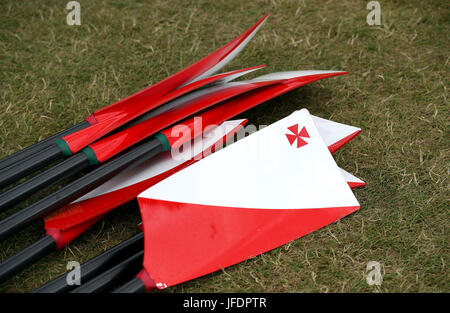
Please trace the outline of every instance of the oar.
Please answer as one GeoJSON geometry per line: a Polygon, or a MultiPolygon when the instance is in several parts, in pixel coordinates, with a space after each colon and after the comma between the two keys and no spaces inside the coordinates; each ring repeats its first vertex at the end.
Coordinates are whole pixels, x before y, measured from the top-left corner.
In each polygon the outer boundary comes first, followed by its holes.
{"type": "MultiPolygon", "coordinates": [[[[185,138],[180,139],[171,134],[172,127],[160,134],[145,140],[133,149],[116,158],[57,191],[24,209],[8,217],[0,222],[0,239],[4,239],[10,235],[39,219],[67,204],[100,185],[133,163],[137,165],[149,159],[163,151],[182,143],[185,138]]],[[[218,124],[260,103],[300,86],[322,78],[345,74],[345,72],[321,73],[305,76],[300,72],[283,73],[283,82],[267,87],[256,93],[257,89],[234,98],[200,115],[210,124],[218,124]]],[[[188,119],[190,129],[194,128],[194,119],[188,119]]],[[[96,152],[97,160],[102,151],[96,152]]],[[[145,122],[135,126],[136,127],[145,124],[145,122]]]]}
{"type": "Polygon", "coordinates": [[[4,169],[17,163],[22,160],[34,155],[39,152],[48,147],[63,137],[76,132],[80,130],[88,127],[91,125],[88,120],[82,122],[58,133],[47,138],[37,143],[31,145],[10,155],[5,157],[0,160],[0,170],[4,169]]]}
{"type": "MultiPolygon", "coordinates": [[[[324,142],[328,147],[331,153],[335,152],[352,139],[360,132],[359,128],[354,127],[311,116],[324,142]]],[[[135,264],[141,255],[136,254],[131,256],[126,260],[118,264],[114,268],[99,275],[81,287],[77,288],[76,292],[82,292],[87,293],[92,292],[96,292],[104,290],[123,277],[133,272],[137,273],[135,264]],[[131,262],[130,269],[128,267],[131,262]]],[[[341,173],[344,177],[347,183],[351,189],[361,187],[365,185],[363,181],[344,170],[340,169],[341,173]]],[[[126,194],[126,192],[122,190],[121,194],[115,194],[114,197],[119,197],[126,194]]],[[[135,283],[139,283],[137,280],[135,283]]]]}
{"type": "Polygon", "coordinates": [[[142,191],[206,156],[225,141],[232,136],[245,124],[247,120],[237,120],[235,121],[228,121],[217,127],[206,131],[206,137],[201,141],[197,140],[192,143],[191,149],[187,149],[174,159],[169,151],[152,160],[145,162],[139,166],[126,169],[109,181],[95,189],[90,193],[62,208],[51,215],[45,218],[46,236],[8,259],[0,263],[0,281],[7,279],[27,267],[52,251],[61,249],[106,215],[111,210],[134,199],[142,191]],[[112,189],[108,189],[110,184],[114,184],[112,189]],[[139,183],[132,183],[139,178],[139,183]]]}
{"type": "MultiPolygon", "coordinates": [[[[112,248],[125,260],[119,262],[109,269],[105,269],[102,262],[95,266],[96,257],[85,264],[89,266],[89,278],[82,276],[82,281],[88,281],[86,284],[82,283],[82,287],[78,287],[74,292],[81,293],[99,292],[104,290],[113,284],[117,284],[118,280],[133,273],[137,273],[136,264],[139,263],[139,269],[142,264],[142,258],[144,251],[142,247],[139,252],[130,253],[128,246],[132,244],[127,240],[120,244],[120,248],[116,247],[112,248]]],[[[33,291],[33,293],[54,293],[67,292],[71,290],[76,286],[67,285],[66,279],[68,274],[64,274],[33,291]]],[[[366,186],[363,181],[342,169],[340,169],[350,188],[352,189],[366,186]]],[[[142,286],[141,292],[145,290],[138,279],[134,278],[132,284],[138,286],[142,286]]],[[[84,264],[81,267],[81,273],[85,273],[84,264]]],[[[105,257],[111,254],[110,249],[105,253],[105,257]]],[[[143,234],[139,233],[136,237],[143,238],[143,234]]],[[[138,292],[139,290],[129,290],[126,292],[138,292]]],[[[98,257],[102,258],[103,254],[98,257]]]]}
{"type": "MultiPolygon", "coordinates": [[[[74,200],[111,178],[132,163],[141,163],[165,150],[169,150],[170,146],[167,137],[172,138],[170,134],[157,135],[144,141],[133,149],[116,158],[57,191],[24,209],[8,217],[0,222],[0,239],[4,239],[34,221],[43,217],[74,200]]],[[[170,111],[160,115],[151,120],[151,124],[145,121],[126,130],[133,130],[124,134],[120,132],[95,143],[84,153],[76,155],[68,160],[75,171],[78,166],[87,166],[92,163],[102,162],[119,151],[127,148],[144,138],[156,130],[173,123],[175,117],[181,119],[188,116],[212,104],[208,100],[208,92],[202,101],[196,101],[174,111],[170,111]],[[127,142],[119,141],[125,137],[130,140],[127,142]],[[115,143],[114,150],[108,149],[115,143]]],[[[241,84],[231,89],[240,91],[257,86],[271,85],[273,81],[259,82],[252,84],[241,84]]],[[[229,94],[227,89],[218,87],[222,92],[218,94],[214,93],[217,100],[229,94]]]]}
{"type": "Polygon", "coordinates": [[[358,210],[360,206],[330,153],[308,111],[304,108],[245,138],[159,183],[151,187],[138,196],[144,231],[144,255],[143,268],[138,275],[115,292],[142,292],[156,288],[163,289],[228,267],[283,245],[340,219],[358,210]],[[258,158],[251,156],[258,150],[258,158]]]}
{"type": "MultiPolygon", "coordinates": [[[[91,145],[79,153],[47,171],[36,176],[22,186],[18,186],[0,198],[0,207],[7,207],[11,204],[28,195],[61,178],[75,173],[89,166],[101,163],[159,130],[173,123],[191,115],[214,104],[245,92],[252,96],[253,101],[257,101],[261,96],[263,100],[268,97],[269,99],[292,89],[323,78],[345,74],[347,72],[333,71],[295,71],[275,73],[261,76],[251,80],[242,82],[225,84],[204,89],[174,100],[177,110],[171,110],[110,136],[91,145]],[[250,90],[265,87],[253,95],[250,90]],[[275,88],[268,88],[273,84],[275,88]]],[[[0,240],[4,235],[3,222],[0,222],[0,240]]]]}
{"type": "Polygon", "coordinates": [[[127,127],[115,133],[96,142],[94,150],[90,149],[94,146],[94,144],[60,163],[46,171],[34,176],[25,182],[6,191],[0,195],[0,212],[10,208],[31,195],[48,186],[57,182],[63,178],[70,176],[84,169],[89,166],[95,165],[99,162],[89,162],[87,161],[95,151],[109,149],[112,153],[110,157],[120,152],[134,143],[128,140],[129,144],[123,145],[116,138],[133,136],[133,133],[140,132],[138,135],[142,139],[158,130],[168,126],[173,123],[189,115],[194,113],[198,110],[222,100],[251,88],[259,87],[259,85],[248,84],[243,88],[234,85],[226,84],[231,80],[248,73],[262,68],[265,65],[220,74],[204,79],[183,87],[163,98],[162,101],[170,100],[171,98],[175,99],[141,116],[125,125],[127,127]],[[196,106],[190,105],[195,98],[203,95],[203,102],[196,106]],[[205,88],[194,92],[190,90],[198,89],[199,84],[205,88]],[[180,97],[177,96],[187,92],[186,89],[192,92],[180,97]],[[215,96],[211,94],[219,90],[222,91],[215,96]],[[208,88],[207,87],[213,84],[218,84],[208,88]],[[145,122],[144,126],[138,126],[145,122]],[[193,84],[197,85],[192,87],[193,84]]]}
{"type": "Polygon", "coordinates": [[[44,153],[38,153],[27,158],[27,162],[23,164],[17,163],[8,167],[6,172],[0,171],[0,188],[7,185],[24,176],[60,158],[70,156],[79,151],[91,143],[142,114],[162,104],[160,98],[172,91],[211,76],[230,61],[242,50],[263,24],[267,16],[266,15],[255,24],[239,36],[221,48],[186,68],[167,78],[135,94],[109,106],[99,110],[87,118],[90,125],[71,134],[66,135],[47,146],[44,153]]]}
{"type": "MultiPolygon", "coordinates": [[[[143,250],[143,233],[141,232],[127,240],[117,245],[112,248],[88,261],[80,266],[80,282],[83,283],[88,281],[125,259],[129,256],[143,250]]],[[[46,284],[33,291],[33,293],[56,293],[69,292],[78,286],[76,286],[67,284],[67,274],[65,273],[46,284]]]]}
{"type": "MultiPolygon", "coordinates": [[[[143,164],[130,170],[126,170],[109,181],[95,190],[83,197],[81,202],[71,204],[67,209],[61,212],[61,217],[46,218],[46,229],[59,229],[60,232],[64,227],[69,230],[79,224],[87,221],[103,214],[110,209],[120,199],[124,201],[128,201],[142,191],[147,187],[146,181],[155,174],[161,173],[161,170],[149,163],[147,164],[143,164]],[[68,213],[72,206],[78,212],[73,214],[68,213]]],[[[360,132],[359,128],[343,124],[312,116],[315,125],[328,148],[332,154],[356,136],[360,132]]],[[[341,169],[341,171],[350,187],[353,188],[364,186],[364,182],[341,169]]],[[[230,105],[227,110],[236,115],[239,111],[238,107],[230,105]]],[[[257,93],[264,93],[261,89],[251,97],[247,97],[247,101],[256,101],[256,97],[257,93]]],[[[242,95],[239,100],[245,102],[246,96],[242,95]]],[[[258,101],[263,101],[263,96],[258,101]]]]}
{"type": "Polygon", "coordinates": [[[120,280],[127,280],[134,275],[141,269],[143,260],[144,250],[142,250],[124,260],[108,270],[95,277],[86,283],[71,291],[71,293],[94,293],[103,291],[112,285],[120,282],[120,280]]]}
{"type": "MultiPolygon", "coordinates": [[[[208,77],[198,80],[179,88],[160,98],[154,105],[156,108],[149,112],[143,114],[131,121],[113,130],[110,134],[112,134],[151,118],[168,110],[174,108],[173,100],[195,90],[216,84],[222,84],[233,80],[241,76],[264,67],[266,65],[261,65],[245,69],[237,70],[208,77]]],[[[0,188],[16,181],[21,178],[50,163],[57,160],[61,157],[60,148],[57,144],[50,144],[44,148],[37,155],[33,155],[23,159],[20,163],[15,166],[11,166],[0,171],[0,188]]],[[[2,211],[3,205],[0,203],[0,212],[2,211]]],[[[11,193],[15,193],[13,190],[11,193]]]]}

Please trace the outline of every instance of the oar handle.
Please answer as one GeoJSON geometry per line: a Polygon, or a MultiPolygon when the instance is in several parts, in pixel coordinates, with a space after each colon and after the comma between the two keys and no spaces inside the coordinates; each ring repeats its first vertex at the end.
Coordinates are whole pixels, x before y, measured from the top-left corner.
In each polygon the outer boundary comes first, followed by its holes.
{"type": "Polygon", "coordinates": [[[0,221],[0,241],[6,238],[35,221],[42,218],[76,199],[99,186],[133,163],[137,165],[142,163],[158,154],[162,151],[162,143],[156,138],[151,138],[135,148],[114,159],[62,188],[37,202],[0,221]]]}
{"type": "Polygon", "coordinates": [[[134,278],[124,285],[115,290],[113,293],[142,293],[146,292],[146,287],[144,283],[140,278],[134,277],[134,278]]]}
{"type": "Polygon", "coordinates": [[[91,124],[86,120],[69,128],[47,138],[41,141],[8,156],[0,160],[0,169],[5,168],[36,154],[40,151],[46,148],[51,145],[56,141],[61,138],[65,136],[76,132],[82,129],[87,128],[91,124]]]}
{"type": "Polygon", "coordinates": [[[144,251],[142,250],[116,265],[110,269],[104,272],[73,290],[72,293],[91,293],[100,292],[111,286],[112,284],[116,283],[122,279],[127,277],[131,277],[137,273],[142,267],[142,263],[143,259],[144,251]]]}
{"type": "Polygon", "coordinates": [[[25,182],[6,191],[0,195],[0,213],[19,203],[23,200],[35,193],[59,181],[64,178],[79,172],[90,165],[89,159],[87,155],[81,152],[67,159],[44,172],[34,176],[25,182]]]}
{"type": "Polygon", "coordinates": [[[62,153],[60,149],[57,145],[53,144],[31,156],[15,164],[0,171],[0,189],[10,184],[15,182],[39,169],[40,169],[62,157],[62,153]]]}
{"type": "MultiPolygon", "coordinates": [[[[121,243],[81,265],[80,269],[81,283],[87,282],[108,269],[115,264],[124,260],[125,258],[130,256],[143,249],[144,246],[143,239],[145,235],[141,232],[135,235],[121,243]]],[[[44,285],[33,291],[33,293],[57,293],[68,292],[74,289],[77,286],[68,285],[66,279],[66,272],[58,277],[44,285]]]]}
{"type": "Polygon", "coordinates": [[[56,243],[52,237],[47,235],[33,244],[24,249],[11,257],[0,263],[0,283],[3,282],[16,274],[51,252],[56,250],[56,243]]]}

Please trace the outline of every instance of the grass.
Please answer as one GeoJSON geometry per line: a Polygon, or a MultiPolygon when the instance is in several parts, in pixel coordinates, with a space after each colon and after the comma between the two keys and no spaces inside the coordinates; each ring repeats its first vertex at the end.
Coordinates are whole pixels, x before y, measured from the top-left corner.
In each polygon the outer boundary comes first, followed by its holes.
{"type": "MultiPolygon", "coordinates": [[[[268,21],[244,51],[225,70],[235,69],[266,63],[269,71],[304,69],[340,69],[350,71],[349,75],[314,83],[264,104],[244,114],[254,124],[269,124],[304,106],[318,116],[361,127],[364,132],[335,155],[338,165],[366,181],[368,187],[354,191],[362,207],[356,213],[289,244],[224,270],[168,289],[163,292],[450,292],[449,261],[449,104],[448,100],[450,15],[447,1],[381,1],[382,26],[366,25],[366,1],[212,1],[81,1],[81,26],[67,26],[65,1],[1,1],[0,6],[0,156],[5,156],[78,122],[90,113],[162,79],[213,51],[236,36],[266,13],[270,14],[268,21]],[[369,286],[364,279],[368,261],[380,261],[384,276],[382,286],[369,286]]],[[[136,204],[114,212],[64,249],[50,255],[0,286],[1,292],[28,292],[64,272],[68,260],[83,262],[136,233],[139,216],[136,204]]],[[[36,225],[0,244],[0,259],[4,259],[42,236],[42,226],[36,225]]]]}

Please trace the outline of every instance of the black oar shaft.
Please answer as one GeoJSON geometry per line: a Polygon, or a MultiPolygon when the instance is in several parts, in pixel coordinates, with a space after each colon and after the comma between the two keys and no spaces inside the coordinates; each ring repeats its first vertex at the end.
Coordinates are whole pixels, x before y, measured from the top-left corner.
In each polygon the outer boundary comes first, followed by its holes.
{"type": "Polygon", "coordinates": [[[133,163],[137,165],[149,159],[158,154],[162,151],[162,144],[157,138],[151,138],[133,149],[67,185],[64,187],[22,210],[0,221],[0,241],[6,238],[35,221],[42,218],[83,195],[102,184],[133,163]]]}
{"type": "MultiPolygon", "coordinates": [[[[30,156],[21,163],[17,163],[3,170],[0,170],[0,189],[34,172],[59,159],[63,157],[60,147],[49,142],[48,146],[37,153],[30,156]]],[[[172,109],[176,108],[176,102],[170,102],[142,115],[109,133],[108,136],[146,121],[172,109]]],[[[105,136],[101,138],[108,137],[105,136]]]]}
{"type": "Polygon", "coordinates": [[[97,276],[72,291],[72,293],[94,293],[103,291],[112,285],[130,277],[137,274],[142,267],[142,263],[143,259],[144,251],[142,250],[97,276]]]}
{"type": "MultiPolygon", "coordinates": [[[[80,269],[81,283],[87,282],[96,276],[132,255],[143,249],[144,245],[143,240],[144,234],[141,232],[136,235],[117,245],[103,253],[81,265],[80,269]]],[[[68,292],[72,290],[77,286],[67,284],[67,272],[46,284],[33,291],[33,293],[57,293],[68,292]]]]}
{"type": "Polygon", "coordinates": [[[63,137],[88,127],[91,123],[84,121],[80,123],[49,137],[41,141],[8,156],[0,160],[0,169],[3,169],[7,167],[15,164],[22,160],[34,155],[38,152],[46,148],[54,143],[54,142],[63,137]]]}
{"type": "Polygon", "coordinates": [[[8,167],[0,171],[0,189],[32,173],[37,170],[46,166],[62,157],[62,153],[59,147],[55,144],[51,144],[51,145],[44,149],[40,151],[36,154],[17,163],[13,166],[8,167]]]}
{"type": "Polygon", "coordinates": [[[64,178],[79,172],[90,165],[88,157],[83,153],[78,153],[44,172],[34,176],[25,182],[6,191],[0,195],[0,213],[19,203],[23,200],[35,193],[59,181],[64,178]]]}
{"type": "Polygon", "coordinates": [[[143,293],[146,291],[146,287],[142,280],[136,277],[134,278],[124,285],[115,290],[114,293],[143,293]]]}
{"type": "Polygon", "coordinates": [[[18,253],[7,259],[0,264],[0,283],[3,282],[24,269],[38,260],[51,252],[56,250],[56,244],[53,238],[47,235],[41,239],[18,253]]]}

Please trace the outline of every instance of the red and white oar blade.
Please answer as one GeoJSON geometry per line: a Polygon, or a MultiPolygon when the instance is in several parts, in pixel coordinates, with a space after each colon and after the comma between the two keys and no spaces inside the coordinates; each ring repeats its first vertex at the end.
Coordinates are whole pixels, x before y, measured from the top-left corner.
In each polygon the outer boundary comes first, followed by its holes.
{"type": "Polygon", "coordinates": [[[128,168],[105,183],[44,219],[47,234],[54,238],[59,248],[64,246],[86,230],[111,210],[137,197],[138,194],[155,184],[206,156],[217,148],[221,146],[247,122],[246,119],[227,121],[203,134],[202,140],[195,140],[191,142],[190,149],[186,149],[173,159],[170,151],[162,153],[157,157],[138,166],[128,168]]]}
{"type": "MultiPolygon", "coordinates": [[[[191,153],[203,149],[203,158],[210,148],[220,143],[221,131],[226,136],[232,136],[247,120],[225,121],[221,126],[207,132],[203,136],[202,148],[199,141],[191,142],[191,149],[182,151],[179,159],[173,159],[168,152],[162,154],[152,161],[146,162],[137,167],[130,167],[92,191],[63,208],[46,220],[46,229],[56,228],[78,234],[104,216],[106,212],[134,198],[140,193],[158,181],[162,179],[193,162],[191,153]],[[79,224],[81,228],[79,230],[75,229],[79,224]],[[92,223],[87,223],[92,219],[92,223]]],[[[350,135],[355,135],[361,131],[355,127],[320,118],[315,116],[311,116],[317,128],[320,135],[330,150],[350,135]]],[[[362,186],[357,178],[347,173],[346,177],[351,187],[358,187],[362,186]]]]}
{"type": "MultiPolygon", "coordinates": [[[[120,189],[120,187],[123,182],[128,180],[125,173],[124,176],[119,175],[120,179],[115,181],[110,182],[108,188],[105,188],[103,193],[95,194],[101,189],[97,189],[91,193],[92,197],[86,195],[82,200],[67,206],[56,214],[46,220],[46,230],[51,231],[55,230],[59,234],[61,230],[65,230],[66,243],[88,228],[110,210],[132,199],[136,195],[148,186],[149,179],[145,182],[137,180],[132,184],[120,189]],[[117,201],[118,197],[124,201],[117,201]]],[[[300,82],[295,79],[300,79],[305,76],[304,72],[297,71],[287,74],[277,75],[271,74],[271,79],[276,79],[285,78],[282,84],[272,85],[233,99],[222,104],[214,109],[213,118],[208,121],[214,124],[236,115],[258,104],[304,84],[304,80],[300,82]]],[[[323,133],[329,136],[330,133],[329,128],[336,128],[353,129],[345,125],[324,120],[319,125],[320,131],[327,130],[323,133]]],[[[248,69],[231,72],[235,79],[237,74],[255,70],[261,67],[256,67],[248,69]]],[[[332,145],[343,138],[335,137],[325,140],[332,145]]],[[[335,75],[334,71],[326,74],[329,75],[335,75]]],[[[224,75],[220,78],[225,78],[229,75],[224,75]]],[[[343,135],[349,132],[341,132],[343,135]]],[[[107,183],[99,188],[105,187],[107,183]]]]}
{"type": "Polygon", "coordinates": [[[220,48],[202,59],[159,82],[110,106],[101,109],[95,112],[94,118],[100,121],[111,118],[109,115],[126,110],[124,106],[135,105],[137,100],[143,99],[148,102],[150,97],[154,99],[159,97],[178,88],[211,76],[216,73],[236,56],[248,43],[262,26],[268,15],[266,14],[257,22],[243,33],[230,42],[220,48]]]}
{"type": "Polygon", "coordinates": [[[165,110],[171,105],[174,109],[178,103],[173,101],[176,99],[180,99],[187,94],[192,93],[199,89],[211,87],[218,84],[231,81],[239,77],[260,69],[264,68],[265,64],[253,67],[231,71],[204,78],[191,83],[162,96],[160,98],[144,99],[148,105],[142,107],[136,103],[132,106],[128,106],[126,111],[117,111],[113,114],[110,114],[108,119],[105,119],[94,124],[89,127],[78,132],[67,136],[63,138],[68,144],[73,154],[85,146],[88,138],[99,138],[115,129],[119,126],[139,116],[153,108],[156,110],[165,110]],[[165,107],[161,107],[164,103],[165,107]]]}
{"type": "MultiPolygon", "coordinates": [[[[356,127],[336,122],[311,115],[311,117],[322,139],[327,146],[330,152],[333,153],[342,147],[358,135],[361,131],[361,129],[356,127]]],[[[365,182],[344,170],[340,168],[341,173],[351,189],[365,186],[367,184],[365,182]]]]}
{"type": "Polygon", "coordinates": [[[177,89],[162,97],[157,101],[157,106],[164,104],[182,96],[190,92],[192,92],[198,89],[211,87],[211,86],[225,83],[236,79],[240,77],[263,68],[267,65],[259,65],[252,67],[243,69],[235,70],[228,72],[222,73],[207,77],[203,79],[196,81],[177,89]]]}
{"type": "Polygon", "coordinates": [[[340,123],[314,116],[312,116],[313,120],[321,135],[324,140],[325,144],[329,147],[330,152],[333,153],[342,147],[350,141],[361,132],[360,128],[340,123]]]}
{"type": "MultiPolygon", "coordinates": [[[[233,59],[238,54],[239,54],[258,31],[261,28],[268,16],[267,13],[256,23],[245,32],[231,42],[221,48],[224,51],[217,50],[213,60],[208,63],[205,60],[204,63],[208,65],[208,69],[199,75],[189,82],[185,83],[186,84],[199,80],[212,75],[216,73],[233,59]],[[220,58],[219,62],[216,61],[220,58]]],[[[203,60],[202,60],[190,66],[194,67],[203,60]]]]}
{"type": "Polygon", "coordinates": [[[366,185],[366,183],[360,179],[356,177],[350,173],[340,168],[340,170],[344,178],[347,182],[350,188],[352,189],[362,187],[366,185]]]}
{"type": "Polygon", "coordinates": [[[223,102],[224,110],[228,112],[220,115],[224,118],[220,122],[228,119],[227,115],[235,110],[230,110],[230,108],[236,105],[226,101],[233,98],[238,101],[237,107],[241,108],[248,107],[249,104],[254,105],[258,104],[260,100],[273,97],[288,90],[303,85],[320,78],[309,79],[310,76],[298,76],[298,72],[289,72],[289,75],[285,74],[278,76],[274,72],[271,76],[271,79],[261,79],[258,77],[250,80],[221,84],[194,91],[183,96],[175,99],[166,104],[175,108],[121,131],[94,143],[89,146],[96,155],[97,160],[101,163],[105,161],[149,136],[181,120],[193,115],[214,105],[223,102]],[[285,85],[278,92],[269,91],[268,95],[248,99],[237,97],[239,95],[243,95],[260,88],[266,88],[271,85],[285,85]]]}
{"type": "MultiPolygon", "coordinates": [[[[215,97],[214,93],[221,89],[231,89],[234,93],[234,97],[229,97],[229,101],[222,97],[223,102],[211,109],[202,116],[206,121],[205,125],[210,124],[218,124],[256,106],[261,103],[267,101],[294,89],[323,78],[346,74],[348,72],[338,71],[321,71],[321,74],[309,75],[311,71],[294,71],[290,72],[270,73],[270,80],[264,78],[258,77],[250,80],[215,86],[216,90],[210,89],[209,93],[215,97]],[[233,88],[242,88],[251,85],[255,90],[248,89],[244,92],[240,90],[241,94],[237,95],[233,88]]],[[[176,136],[172,136],[169,128],[161,132],[167,137],[171,147],[173,147],[177,140],[176,136]]],[[[141,125],[148,130],[153,125],[141,125]]],[[[180,109],[176,114],[183,113],[180,109]]],[[[140,133],[144,132],[144,129],[137,132],[140,133]]],[[[201,97],[195,97],[197,101],[201,97]]],[[[183,99],[178,99],[174,101],[180,101],[183,99]]],[[[196,103],[202,106],[204,106],[200,103],[196,103]]],[[[161,117],[165,120],[167,117],[161,117]]],[[[99,155],[96,151],[97,157],[99,155]]]]}
{"type": "Polygon", "coordinates": [[[159,82],[135,94],[99,110],[92,114],[87,119],[91,125],[80,131],[62,138],[67,143],[68,147],[72,153],[76,153],[84,147],[107,134],[118,127],[147,112],[155,108],[162,103],[157,100],[178,88],[197,82],[210,76],[218,71],[229,62],[242,50],[263,24],[268,15],[266,15],[242,34],[227,44],[202,59],[182,70],[159,82]]]}
{"type": "Polygon", "coordinates": [[[303,109],[245,138],[157,184],[142,193],[138,198],[144,227],[145,245],[144,270],[152,279],[158,288],[171,286],[207,274],[237,263],[277,247],[331,223],[359,209],[359,204],[336,164],[307,110],[303,109]],[[290,135],[296,136],[293,141],[290,135]]]}

